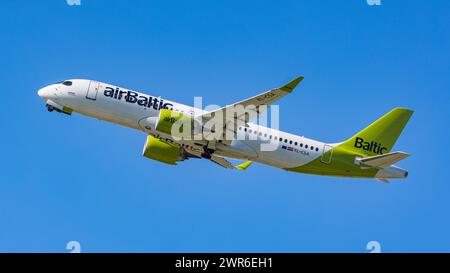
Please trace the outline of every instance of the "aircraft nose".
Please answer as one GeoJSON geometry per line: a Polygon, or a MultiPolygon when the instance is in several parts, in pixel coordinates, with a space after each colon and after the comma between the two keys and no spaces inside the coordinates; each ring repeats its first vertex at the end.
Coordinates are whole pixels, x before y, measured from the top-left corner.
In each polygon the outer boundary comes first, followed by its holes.
{"type": "Polygon", "coordinates": [[[39,89],[37,93],[39,97],[40,97],[45,100],[49,99],[50,97],[50,92],[48,88],[49,87],[45,87],[40,89],[39,89]]]}
{"type": "Polygon", "coordinates": [[[45,92],[43,88],[41,89],[39,89],[37,93],[39,97],[41,97],[42,98],[44,94],[44,92],[45,92]]]}

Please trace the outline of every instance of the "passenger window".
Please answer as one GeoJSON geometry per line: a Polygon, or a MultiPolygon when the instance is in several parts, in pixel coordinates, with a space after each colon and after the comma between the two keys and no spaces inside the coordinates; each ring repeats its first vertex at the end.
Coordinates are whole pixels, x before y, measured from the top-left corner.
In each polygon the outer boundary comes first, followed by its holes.
{"type": "Polygon", "coordinates": [[[279,138],[280,143],[283,139],[284,138],[279,138]]]}
{"type": "Polygon", "coordinates": [[[319,150],[319,148],[316,148],[317,153],[319,150]]]}
{"type": "Polygon", "coordinates": [[[308,147],[308,145],[305,145],[306,150],[308,147]]]}
{"type": "Polygon", "coordinates": [[[288,142],[286,138],[284,141],[286,144],[288,142]]]}
{"type": "Polygon", "coordinates": [[[292,144],[294,142],[292,140],[288,143],[292,144]]]}
{"type": "Polygon", "coordinates": [[[300,147],[303,147],[303,145],[304,144],[300,143],[300,147]]]}
{"type": "Polygon", "coordinates": [[[296,146],[299,144],[296,142],[293,144],[296,146]]]}

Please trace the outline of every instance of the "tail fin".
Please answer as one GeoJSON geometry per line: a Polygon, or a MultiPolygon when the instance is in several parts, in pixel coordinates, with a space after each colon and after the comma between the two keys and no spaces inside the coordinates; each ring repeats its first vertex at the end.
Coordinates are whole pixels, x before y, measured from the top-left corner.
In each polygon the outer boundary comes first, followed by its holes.
{"type": "Polygon", "coordinates": [[[412,110],[401,108],[395,108],[355,135],[341,144],[341,146],[349,150],[368,156],[370,156],[389,153],[413,113],[412,110]]]}

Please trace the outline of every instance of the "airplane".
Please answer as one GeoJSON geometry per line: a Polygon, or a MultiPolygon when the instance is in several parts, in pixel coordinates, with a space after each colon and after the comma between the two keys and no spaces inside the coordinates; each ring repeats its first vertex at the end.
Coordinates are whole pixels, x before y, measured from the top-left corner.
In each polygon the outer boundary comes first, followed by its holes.
{"type": "MultiPolygon", "coordinates": [[[[395,108],[355,135],[341,142],[326,143],[249,122],[260,114],[261,107],[271,105],[283,97],[292,93],[304,77],[298,77],[291,82],[242,101],[211,111],[207,111],[165,99],[94,80],[80,79],[65,80],[44,87],[38,91],[39,97],[43,99],[48,110],[68,114],[77,113],[142,131],[147,135],[142,154],[147,158],[173,165],[191,158],[204,158],[225,168],[245,171],[254,161],[260,163],[293,172],[327,176],[366,178],[374,178],[385,183],[391,178],[407,178],[408,171],[393,165],[411,155],[400,151],[390,152],[414,111],[403,108],[395,108]],[[215,133],[214,129],[220,129],[233,135],[232,139],[203,137],[185,138],[176,137],[173,129],[178,122],[187,120],[191,124],[197,124],[197,131],[186,125],[185,130],[190,136],[201,134],[202,130],[210,129],[210,133],[215,133]],[[231,119],[224,118],[222,113],[235,108],[253,106],[256,111],[246,110],[234,113],[231,119]],[[226,158],[246,161],[235,166],[226,158]],[[272,143],[272,149],[261,149],[263,143],[272,143]],[[227,126],[233,121],[238,124],[227,126]],[[208,122],[214,124],[206,128],[208,122]]],[[[183,126],[178,127],[179,132],[183,132],[183,126]]]]}

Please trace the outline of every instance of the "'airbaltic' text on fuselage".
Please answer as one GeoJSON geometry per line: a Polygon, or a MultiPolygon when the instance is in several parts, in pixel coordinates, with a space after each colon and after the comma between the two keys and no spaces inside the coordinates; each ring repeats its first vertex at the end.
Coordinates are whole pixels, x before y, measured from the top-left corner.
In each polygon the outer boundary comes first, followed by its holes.
{"type": "Polygon", "coordinates": [[[155,110],[166,109],[170,109],[174,106],[170,103],[165,103],[163,99],[161,99],[154,97],[148,96],[131,91],[120,90],[119,88],[105,87],[104,96],[119,100],[122,100],[123,97],[126,102],[132,103],[136,103],[141,106],[151,108],[155,110]]]}

